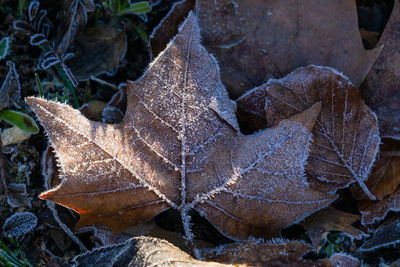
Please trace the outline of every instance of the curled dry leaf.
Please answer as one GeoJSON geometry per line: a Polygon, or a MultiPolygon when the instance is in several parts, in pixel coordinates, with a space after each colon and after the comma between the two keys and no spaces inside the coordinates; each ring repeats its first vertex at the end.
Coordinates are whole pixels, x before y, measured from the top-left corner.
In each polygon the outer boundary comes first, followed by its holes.
{"type": "Polygon", "coordinates": [[[60,162],[65,177],[59,186],[41,194],[40,198],[49,199],[81,213],[78,227],[93,224],[109,226],[115,233],[143,221],[147,221],[162,211],[171,207],[180,211],[184,225],[186,236],[191,241],[189,209],[195,208],[225,235],[239,239],[246,238],[250,235],[268,237],[277,235],[280,228],[297,221],[332,202],[334,196],[312,190],[307,183],[304,174],[304,167],[308,154],[308,148],[311,137],[310,131],[319,113],[320,105],[316,104],[306,111],[280,123],[274,127],[250,136],[244,136],[239,133],[234,111],[235,107],[221,83],[216,62],[200,44],[200,33],[195,16],[191,13],[181,28],[180,32],[154,62],[140,80],[128,83],[127,90],[128,105],[125,117],[120,124],[106,124],[87,120],[81,113],[67,105],[32,97],[27,100],[47,131],[60,162]]]}
{"type": "Polygon", "coordinates": [[[381,52],[381,48],[368,51],[364,49],[358,27],[356,5],[355,1],[341,0],[327,2],[316,0],[273,0],[269,1],[259,0],[218,0],[198,0],[196,8],[202,30],[205,47],[216,56],[221,65],[221,75],[223,83],[228,87],[232,96],[238,97],[244,92],[265,82],[269,78],[279,78],[300,67],[312,64],[334,67],[347,75],[357,88],[360,85],[368,73],[381,52]]]}
{"type": "Polygon", "coordinates": [[[32,0],[34,1],[31,1],[28,7],[28,15],[29,21],[33,21],[35,18],[39,9],[40,3],[40,2],[36,0],[32,0]]]}
{"type": "Polygon", "coordinates": [[[120,62],[125,56],[127,45],[127,38],[124,29],[119,29],[111,25],[99,25],[96,27],[88,27],[76,36],[75,43],[75,57],[71,60],[70,67],[76,78],[80,81],[90,79],[91,76],[97,76],[105,73],[109,75],[112,75],[118,67],[120,62]]]}
{"type": "Polygon", "coordinates": [[[71,43],[74,41],[75,37],[79,30],[86,26],[87,20],[88,12],[92,12],[95,8],[95,5],[92,0],[66,0],[63,4],[64,6],[63,11],[64,9],[63,16],[63,22],[65,30],[62,39],[58,45],[57,50],[58,53],[61,54],[65,53],[68,49],[71,43]]]}
{"type": "Polygon", "coordinates": [[[399,114],[400,110],[400,2],[396,0],[391,15],[384,31],[379,41],[378,45],[384,45],[382,53],[374,65],[371,71],[367,77],[364,84],[360,87],[360,91],[364,98],[366,103],[375,111],[379,119],[379,124],[381,136],[394,138],[400,140],[400,118],[399,114]]]}
{"type": "Polygon", "coordinates": [[[150,43],[149,41],[151,55],[153,59],[154,58],[165,49],[170,40],[178,33],[179,24],[180,26],[189,12],[189,11],[193,9],[195,5],[195,0],[183,0],[178,2],[174,3],[169,12],[161,21],[157,27],[155,27],[150,37],[150,43]]]}
{"type": "Polygon", "coordinates": [[[301,256],[312,250],[312,246],[306,244],[302,242],[279,240],[275,240],[271,242],[265,242],[261,240],[253,240],[249,241],[241,242],[221,246],[214,249],[209,249],[202,251],[203,258],[210,261],[214,261],[227,264],[248,266],[323,266],[325,265],[314,264],[309,260],[304,260],[301,256]]]}
{"type": "MultiPolygon", "coordinates": [[[[400,183],[400,141],[394,139],[390,139],[384,138],[380,146],[380,150],[374,167],[366,183],[367,186],[371,192],[379,200],[383,200],[385,196],[387,196],[395,192],[400,183]]],[[[368,199],[360,188],[355,183],[350,189],[354,198],[358,200],[368,200],[368,199]]]]}
{"type": "Polygon", "coordinates": [[[363,252],[371,251],[375,250],[379,248],[386,247],[400,243],[400,221],[399,219],[388,226],[384,226],[376,231],[372,237],[372,238],[368,240],[363,244],[359,250],[363,252]]]}
{"type": "Polygon", "coordinates": [[[371,191],[376,196],[379,201],[370,201],[358,186],[354,186],[350,189],[353,195],[359,202],[359,206],[362,216],[362,225],[373,225],[375,222],[380,221],[385,217],[390,210],[395,211],[400,211],[400,150],[400,141],[393,139],[384,139],[381,145],[381,150],[378,155],[378,159],[370,176],[366,184],[371,191]]]}
{"type": "Polygon", "coordinates": [[[279,80],[271,80],[266,84],[254,89],[238,99],[238,109],[242,111],[242,118],[251,113],[252,118],[246,117],[254,120],[254,117],[268,126],[273,125],[280,121],[306,109],[318,101],[322,101],[322,108],[313,131],[313,142],[310,148],[310,156],[306,168],[310,183],[319,190],[333,192],[339,188],[343,188],[356,181],[371,199],[376,199],[369,191],[365,183],[371,171],[380,143],[377,120],[375,116],[362,99],[357,90],[346,77],[329,68],[313,66],[300,68],[279,80]]]}
{"type": "Polygon", "coordinates": [[[132,266],[139,267],[162,266],[222,266],[228,267],[228,265],[215,263],[216,262],[202,262],[194,259],[189,255],[168,242],[160,239],[148,237],[135,237],[127,240],[126,242],[115,245],[99,248],[86,253],[80,254],[73,259],[73,267],[84,266],[103,267],[110,266],[132,266]]]}
{"type": "Polygon", "coordinates": [[[21,183],[8,183],[10,184],[5,184],[5,189],[7,198],[7,202],[10,207],[13,208],[18,208],[24,206],[28,206],[30,205],[30,201],[32,200],[27,193],[26,189],[26,185],[21,183]]]}
{"type": "Polygon", "coordinates": [[[321,241],[325,238],[327,233],[331,231],[338,231],[342,232],[353,240],[354,239],[361,239],[367,236],[364,232],[352,226],[353,223],[361,219],[360,215],[353,214],[330,207],[320,211],[310,216],[300,223],[304,228],[307,232],[316,248],[321,245],[321,241]]]}
{"type": "Polygon", "coordinates": [[[16,102],[16,101],[20,96],[20,88],[19,77],[15,68],[15,64],[11,61],[7,61],[7,65],[9,68],[9,70],[4,80],[0,89],[0,110],[14,106],[19,107],[19,106],[16,102]]]}
{"type": "Polygon", "coordinates": [[[256,266],[265,266],[276,267],[285,266],[290,267],[295,266],[299,267],[304,266],[319,266],[323,267],[344,266],[355,267],[358,265],[342,265],[345,263],[352,263],[356,260],[350,256],[342,254],[331,259],[314,261],[302,259],[302,255],[311,250],[312,247],[304,243],[291,241],[277,240],[270,242],[266,242],[258,240],[253,240],[222,246],[216,249],[206,250],[202,253],[204,257],[203,261],[196,260],[170,243],[164,240],[150,237],[135,237],[116,245],[99,248],[79,255],[73,259],[73,266],[133,266],[137,267],[156,266],[219,266],[223,267],[256,266]]]}
{"type": "MultiPolygon", "coordinates": [[[[42,158],[42,173],[44,177],[44,186],[47,190],[60,184],[62,176],[60,175],[60,171],[57,167],[57,160],[55,154],[54,149],[49,145],[43,153],[42,158]]],[[[74,216],[70,217],[65,223],[60,219],[59,214],[59,210],[56,203],[50,201],[46,201],[47,206],[51,211],[56,221],[60,227],[70,238],[73,241],[79,246],[81,250],[85,251],[87,250],[85,246],[75,235],[66,224],[71,225],[75,225],[79,218],[74,218],[74,216]]]]}
{"type": "Polygon", "coordinates": [[[400,211],[400,185],[393,193],[383,198],[383,200],[377,201],[365,201],[360,203],[360,210],[362,217],[361,223],[365,226],[371,226],[377,222],[378,222],[385,218],[389,211],[396,211],[396,212],[400,211]]]}

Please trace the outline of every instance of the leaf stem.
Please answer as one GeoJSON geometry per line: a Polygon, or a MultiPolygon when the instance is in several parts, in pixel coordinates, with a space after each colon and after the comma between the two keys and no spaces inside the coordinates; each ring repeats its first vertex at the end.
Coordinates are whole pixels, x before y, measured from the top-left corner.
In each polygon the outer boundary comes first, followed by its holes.
{"type": "Polygon", "coordinates": [[[189,214],[188,215],[188,210],[185,206],[180,212],[185,236],[186,242],[186,243],[192,254],[197,260],[201,260],[202,258],[200,254],[193,241],[193,235],[191,229],[191,225],[190,220],[191,218],[189,214]]]}

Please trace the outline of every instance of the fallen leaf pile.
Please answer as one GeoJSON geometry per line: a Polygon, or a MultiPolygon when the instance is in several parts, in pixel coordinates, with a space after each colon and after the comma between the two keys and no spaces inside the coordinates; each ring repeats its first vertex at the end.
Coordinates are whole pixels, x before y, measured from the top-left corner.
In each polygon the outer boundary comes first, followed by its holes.
{"type": "MultiPolygon", "coordinates": [[[[105,122],[91,121],[79,111],[65,104],[34,97],[26,99],[46,131],[60,167],[59,184],[41,194],[40,198],[52,201],[80,213],[77,228],[92,225],[110,228],[114,234],[150,220],[163,211],[172,208],[179,212],[183,226],[183,230],[191,256],[165,241],[143,237],[137,238],[82,254],[73,260],[76,266],[100,263],[118,266],[176,265],[223,266],[231,265],[299,266],[361,266],[360,261],[349,254],[338,253],[325,260],[306,259],[302,257],[305,253],[321,247],[329,232],[338,231],[360,242],[369,235],[363,231],[373,232],[389,211],[400,211],[400,145],[399,131],[400,59],[399,55],[400,27],[400,3],[395,1],[393,12],[377,47],[371,50],[364,50],[358,29],[355,1],[338,0],[327,9],[324,1],[268,1],[189,0],[178,2],[151,36],[151,47],[154,60],[140,79],[127,82],[108,105],[103,104],[104,112],[92,117],[105,122]],[[199,249],[192,229],[191,210],[196,210],[221,233],[236,242],[213,249],[199,249]],[[283,228],[300,222],[314,245],[278,240],[267,242],[255,238],[279,238],[283,228]],[[358,202],[361,216],[329,207],[346,188],[358,202]],[[122,121],[118,107],[127,105],[122,121]],[[352,224],[360,219],[363,229],[352,224]]],[[[73,29],[68,29],[76,40],[92,40],[93,44],[82,50],[88,61],[95,61],[96,70],[87,70],[85,64],[70,67],[80,80],[88,79],[92,73],[99,73],[118,66],[119,61],[103,63],[91,53],[98,44],[92,34],[122,41],[124,33],[105,25],[102,34],[88,31],[76,36],[73,29]]],[[[398,228],[398,222],[380,230],[357,251],[363,253],[382,247],[399,243],[400,237],[389,234],[398,228]]],[[[126,40],[106,48],[115,52],[113,59],[120,59],[125,47],[126,40]]],[[[81,110],[90,117],[89,104],[81,110]]],[[[79,1],[73,1],[72,5],[86,7],[79,1]]]]}

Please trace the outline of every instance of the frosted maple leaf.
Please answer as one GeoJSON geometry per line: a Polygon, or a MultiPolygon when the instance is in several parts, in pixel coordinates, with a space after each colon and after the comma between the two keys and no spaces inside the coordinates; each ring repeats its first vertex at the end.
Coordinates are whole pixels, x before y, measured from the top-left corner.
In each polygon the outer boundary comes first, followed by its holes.
{"type": "Polygon", "coordinates": [[[63,175],[60,185],[41,194],[41,198],[57,202],[80,213],[79,227],[92,224],[108,226],[115,234],[133,225],[150,219],[162,211],[172,207],[180,211],[187,240],[192,240],[189,212],[192,208],[197,210],[225,235],[235,239],[244,239],[251,235],[269,238],[278,235],[281,228],[297,221],[332,202],[335,196],[311,190],[304,175],[304,165],[307,158],[312,128],[319,113],[319,104],[269,129],[247,136],[240,133],[235,114],[235,103],[231,101],[220,79],[218,66],[215,60],[200,43],[200,32],[195,15],[191,12],[177,35],[154,61],[140,80],[127,83],[128,105],[125,117],[120,124],[106,124],[88,120],[78,111],[67,105],[30,96],[27,101],[39,118],[47,132],[60,164],[63,175]]]}

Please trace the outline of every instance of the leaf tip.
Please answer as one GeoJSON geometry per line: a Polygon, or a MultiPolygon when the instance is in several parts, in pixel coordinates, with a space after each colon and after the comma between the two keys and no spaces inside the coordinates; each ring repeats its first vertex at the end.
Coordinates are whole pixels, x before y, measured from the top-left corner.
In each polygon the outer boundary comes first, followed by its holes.
{"type": "Polygon", "coordinates": [[[54,191],[46,191],[42,193],[38,196],[38,197],[43,200],[45,200],[54,195],[55,194],[54,191]]]}
{"type": "Polygon", "coordinates": [[[320,113],[322,107],[322,103],[323,102],[319,101],[306,110],[294,116],[289,119],[290,121],[294,121],[300,123],[307,129],[311,131],[315,124],[320,113]]]}
{"type": "Polygon", "coordinates": [[[36,107],[42,106],[46,104],[46,102],[51,102],[44,99],[45,98],[31,96],[29,97],[25,97],[25,101],[36,114],[36,107]]]}
{"type": "Polygon", "coordinates": [[[32,107],[32,105],[34,105],[37,99],[36,97],[25,97],[25,101],[28,105],[32,107]]]}
{"type": "Polygon", "coordinates": [[[193,11],[190,11],[186,19],[181,25],[179,29],[179,33],[185,33],[183,32],[188,31],[191,32],[187,35],[197,40],[200,40],[200,29],[197,18],[193,11]]]}

